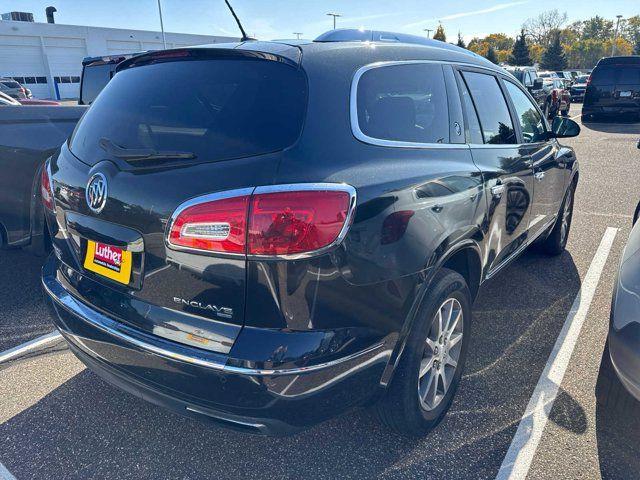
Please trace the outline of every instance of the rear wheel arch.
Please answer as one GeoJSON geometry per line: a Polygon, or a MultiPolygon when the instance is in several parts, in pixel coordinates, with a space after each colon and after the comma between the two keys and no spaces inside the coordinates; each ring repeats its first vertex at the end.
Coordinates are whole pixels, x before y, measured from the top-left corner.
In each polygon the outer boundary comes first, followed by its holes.
{"type": "Polygon", "coordinates": [[[477,296],[481,280],[482,272],[482,265],[480,253],[476,246],[469,245],[458,249],[453,252],[446,257],[439,268],[446,268],[454,271],[460,274],[465,280],[470,291],[473,301],[477,296]]]}

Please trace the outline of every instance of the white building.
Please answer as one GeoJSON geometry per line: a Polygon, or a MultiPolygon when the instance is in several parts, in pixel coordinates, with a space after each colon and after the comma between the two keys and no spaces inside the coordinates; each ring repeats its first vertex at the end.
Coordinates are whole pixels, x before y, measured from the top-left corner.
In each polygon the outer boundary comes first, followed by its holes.
{"type": "MultiPolygon", "coordinates": [[[[89,57],[163,49],[161,32],[81,26],[6,20],[0,20],[0,76],[14,78],[32,91],[34,98],[79,98],[79,85],[83,58],[89,57]]],[[[238,41],[238,38],[174,33],[165,32],[167,48],[204,44],[238,41]]]]}

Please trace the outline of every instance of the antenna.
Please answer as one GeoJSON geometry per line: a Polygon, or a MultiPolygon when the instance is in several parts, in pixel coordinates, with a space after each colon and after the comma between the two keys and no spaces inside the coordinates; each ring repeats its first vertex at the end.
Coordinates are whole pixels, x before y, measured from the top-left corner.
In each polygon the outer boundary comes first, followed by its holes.
{"type": "Polygon", "coordinates": [[[247,36],[247,35],[241,23],[234,10],[230,4],[228,0],[225,0],[225,2],[236,22],[242,34],[241,42],[242,41],[255,40],[252,38],[247,36]]]}

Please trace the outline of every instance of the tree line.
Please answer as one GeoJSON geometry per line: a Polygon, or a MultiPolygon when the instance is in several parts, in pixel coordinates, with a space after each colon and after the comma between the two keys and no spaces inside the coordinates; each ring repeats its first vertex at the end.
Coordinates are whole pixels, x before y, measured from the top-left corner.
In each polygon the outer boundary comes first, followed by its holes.
{"type": "MultiPolygon", "coordinates": [[[[568,24],[566,13],[561,13],[557,10],[550,10],[526,21],[522,26],[520,34],[515,39],[503,33],[493,33],[482,38],[475,37],[466,45],[459,31],[456,45],[470,50],[498,64],[503,63],[520,66],[539,64],[541,68],[546,70],[587,69],[593,68],[600,58],[610,56],[612,52],[616,55],[640,55],[640,14],[621,20],[616,35],[616,20],[610,20],[597,15],[586,20],[578,21],[568,24]]],[[[433,38],[442,41],[446,41],[445,29],[441,23],[437,28],[433,38]]]]}

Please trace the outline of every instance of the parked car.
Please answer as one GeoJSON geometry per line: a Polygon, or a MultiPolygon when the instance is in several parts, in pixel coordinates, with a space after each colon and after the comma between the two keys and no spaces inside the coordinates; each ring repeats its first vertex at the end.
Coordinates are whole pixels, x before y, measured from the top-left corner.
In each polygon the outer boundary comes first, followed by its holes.
{"type": "Polygon", "coordinates": [[[57,106],[61,105],[61,103],[56,101],[50,100],[38,99],[29,98],[25,99],[22,99],[18,101],[22,105],[30,106],[39,105],[57,106]]]}
{"type": "Polygon", "coordinates": [[[544,79],[543,87],[548,95],[548,99],[543,110],[547,116],[547,118],[552,118],[559,114],[565,116],[569,113],[571,101],[571,96],[569,90],[565,87],[565,83],[562,79],[554,77],[549,77],[544,79]]]}
{"type": "Polygon", "coordinates": [[[565,81],[565,87],[570,87],[573,83],[574,79],[570,71],[556,71],[555,73],[557,74],[559,78],[565,81]]]}
{"type": "Polygon", "coordinates": [[[22,104],[13,98],[1,92],[0,93],[0,106],[19,106],[22,104]]]}
{"type": "Polygon", "coordinates": [[[70,134],[86,107],[68,106],[33,106],[25,107],[15,101],[10,107],[0,109],[0,117],[2,124],[0,131],[0,195],[0,248],[15,247],[28,247],[35,253],[44,255],[47,245],[47,235],[39,192],[40,170],[45,160],[55,152],[70,134]]]}
{"type": "Polygon", "coordinates": [[[585,93],[588,83],[589,75],[581,75],[576,78],[573,84],[570,89],[571,101],[583,101],[585,93]]]}
{"type": "Polygon", "coordinates": [[[548,92],[543,87],[543,79],[538,76],[537,71],[535,67],[517,66],[504,66],[505,70],[512,74],[530,93],[540,108],[544,109],[549,96],[548,92]]]}
{"type": "Polygon", "coordinates": [[[592,72],[586,90],[583,104],[582,115],[585,119],[590,120],[598,117],[612,116],[616,117],[622,114],[628,114],[640,117],[640,56],[620,56],[604,58],[600,60],[592,72]]]}
{"type": "MultiPolygon", "coordinates": [[[[637,205],[633,221],[634,225],[622,255],[614,287],[610,318],[609,333],[601,375],[606,379],[600,382],[600,387],[597,391],[600,403],[616,408],[624,405],[629,395],[635,399],[635,403],[640,400],[640,320],[637,315],[640,310],[640,223],[638,219],[640,212],[640,204],[637,205]]],[[[637,145],[640,150],[640,140],[637,145]]]]}
{"type": "Polygon", "coordinates": [[[87,105],[91,104],[106,85],[111,79],[118,64],[124,60],[132,57],[138,54],[119,54],[117,55],[111,55],[96,57],[87,57],[83,59],[82,66],[83,66],[81,78],[79,105],[87,105]]]}
{"type": "Polygon", "coordinates": [[[335,42],[330,32],[319,41],[299,43],[249,41],[225,46],[183,48],[145,54],[119,63],[117,72],[80,121],[73,134],[43,168],[41,194],[54,247],[41,276],[56,323],[73,352],[95,372],[118,387],[183,414],[247,432],[267,434],[292,433],[372,401],[384,424],[406,435],[423,435],[435,426],[449,408],[463,370],[472,330],[471,305],[482,282],[494,276],[533,243],[554,256],[565,250],[579,168],[573,150],[558,143],[560,137],[577,135],[580,127],[570,119],[556,118],[550,131],[532,97],[513,77],[487,60],[436,40],[413,45],[395,42],[335,42]],[[188,88],[176,89],[188,77],[188,88]]]}
{"type": "Polygon", "coordinates": [[[0,78],[0,93],[3,93],[15,99],[22,99],[27,98],[24,87],[23,87],[16,81],[10,78],[0,78]]]}
{"type": "Polygon", "coordinates": [[[560,77],[557,72],[551,71],[540,71],[542,72],[538,72],[539,77],[544,78],[542,79],[556,78],[560,78],[560,77]]]}

